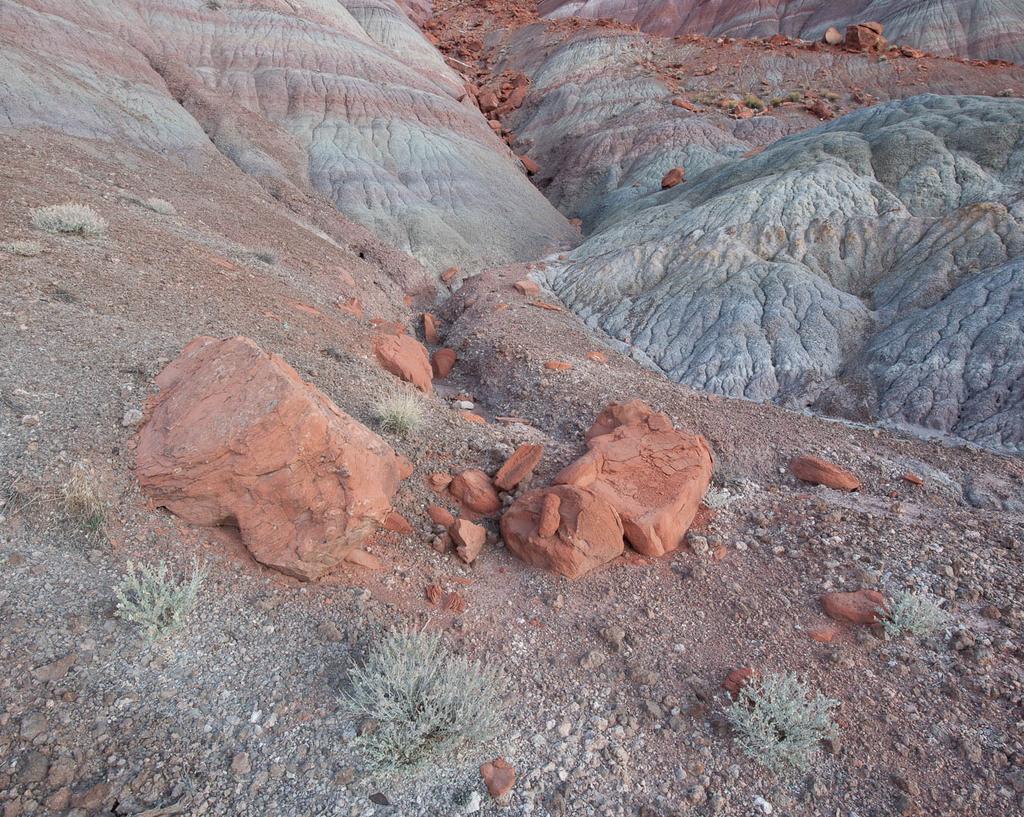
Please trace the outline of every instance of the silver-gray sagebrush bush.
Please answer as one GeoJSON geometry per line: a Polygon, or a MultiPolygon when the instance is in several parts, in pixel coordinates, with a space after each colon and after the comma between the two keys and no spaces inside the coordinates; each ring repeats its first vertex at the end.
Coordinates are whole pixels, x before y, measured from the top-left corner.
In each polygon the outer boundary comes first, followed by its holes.
{"type": "Polygon", "coordinates": [[[747,755],[775,771],[799,770],[808,767],[822,740],[835,736],[838,732],[831,716],[839,703],[811,691],[792,673],[766,675],[760,679],[753,679],[741,688],[738,699],[727,709],[727,716],[735,731],[739,743],[747,755]]]}
{"type": "Polygon", "coordinates": [[[941,607],[937,601],[926,595],[905,591],[895,595],[888,606],[887,617],[883,622],[886,634],[890,639],[906,634],[921,638],[935,634],[945,628],[952,621],[949,613],[941,607]]]}
{"type": "Polygon", "coordinates": [[[157,565],[136,565],[129,560],[126,574],[114,589],[117,600],[116,615],[122,619],[141,626],[151,641],[173,632],[181,626],[195,608],[200,590],[207,575],[207,570],[195,559],[189,578],[178,581],[168,575],[167,565],[162,561],[157,565]]]}
{"type": "Polygon", "coordinates": [[[498,669],[453,653],[443,644],[438,634],[418,631],[394,631],[373,647],[365,663],[350,668],[351,689],[342,696],[344,704],[352,716],[370,721],[357,742],[367,766],[381,777],[411,776],[434,763],[448,763],[471,748],[482,745],[496,736],[505,712],[505,678],[498,669]]]}

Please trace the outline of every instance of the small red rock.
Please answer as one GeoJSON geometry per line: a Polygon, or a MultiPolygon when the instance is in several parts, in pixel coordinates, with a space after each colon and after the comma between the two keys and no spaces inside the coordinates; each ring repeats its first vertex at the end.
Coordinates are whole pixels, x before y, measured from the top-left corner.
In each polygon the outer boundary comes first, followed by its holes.
{"type": "Polygon", "coordinates": [[[671,103],[675,106],[691,112],[696,112],[699,110],[697,106],[685,99],[679,97],[672,99],[671,103]]]}
{"type": "Polygon", "coordinates": [[[811,484],[824,485],[835,490],[850,491],[857,491],[863,486],[858,478],[841,467],[816,457],[808,456],[800,456],[793,459],[790,463],[790,471],[800,480],[811,484]]]}
{"type": "Polygon", "coordinates": [[[524,155],[519,157],[520,160],[524,168],[529,175],[535,175],[540,172],[540,166],[533,160],[529,157],[524,155]]]}
{"type": "Polygon", "coordinates": [[[917,486],[921,486],[924,484],[924,480],[918,475],[912,472],[908,472],[903,475],[903,479],[907,482],[917,486]]]}
{"type": "Polygon", "coordinates": [[[436,345],[440,343],[436,320],[432,313],[427,312],[422,315],[424,334],[425,340],[432,345],[436,345]]]}
{"type": "Polygon", "coordinates": [[[586,356],[588,360],[599,363],[607,363],[608,359],[606,354],[602,352],[598,351],[589,351],[586,356]]]}
{"type": "Polygon", "coordinates": [[[459,267],[453,266],[444,271],[441,276],[442,281],[446,284],[450,284],[458,275],[460,271],[459,267]]]}
{"type": "Polygon", "coordinates": [[[490,796],[495,799],[505,798],[509,795],[516,781],[515,769],[501,756],[492,761],[482,764],[480,771],[490,796]]]}
{"type": "Polygon", "coordinates": [[[434,524],[443,525],[446,529],[455,523],[455,517],[446,509],[437,505],[429,505],[427,508],[427,514],[434,524]]]}
{"type": "Polygon", "coordinates": [[[481,526],[463,519],[458,519],[449,529],[449,533],[456,546],[459,559],[470,565],[477,557],[481,551],[486,541],[486,530],[481,526]]]}
{"type": "Polygon", "coordinates": [[[661,181],[661,189],[667,189],[672,188],[685,180],[685,169],[682,167],[674,167],[667,172],[663,177],[661,181]]]}
{"type": "Polygon", "coordinates": [[[428,479],[432,487],[436,490],[442,490],[448,487],[453,479],[451,475],[439,472],[434,472],[428,479]]]}
{"type": "Polygon", "coordinates": [[[556,493],[550,492],[544,495],[542,502],[541,509],[538,521],[538,532],[541,537],[552,537],[558,529],[560,522],[560,497],[556,493]]]}
{"type": "Polygon", "coordinates": [[[473,424],[482,425],[486,425],[486,420],[480,415],[467,411],[458,412],[462,418],[462,419],[473,424]]]}
{"type": "Polygon", "coordinates": [[[527,296],[537,296],[540,292],[540,287],[536,282],[528,279],[517,281],[512,286],[520,293],[527,296]]]}
{"type": "Polygon", "coordinates": [[[825,613],[834,620],[866,625],[871,625],[880,621],[885,610],[886,604],[884,596],[878,591],[863,589],[858,591],[848,592],[834,592],[823,594],[820,600],[825,613]]]}
{"type": "Polygon", "coordinates": [[[456,362],[457,358],[456,352],[452,349],[448,348],[442,348],[435,351],[431,357],[432,370],[436,378],[443,379],[449,375],[456,362]]]}
{"type": "Polygon", "coordinates": [[[722,687],[725,688],[733,699],[737,699],[742,688],[747,685],[750,681],[759,677],[759,673],[751,666],[746,666],[732,670],[722,683],[722,687]]]}
{"type": "Polygon", "coordinates": [[[351,314],[358,318],[362,319],[364,316],[364,310],[360,298],[352,297],[345,301],[337,303],[338,308],[351,314]]]}
{"type": "Polygon", "coordinates": [[[485,514],[495,513],[501,509],[501,502],[488,475],[479,469],[467,469],[455,477],[449,486],[449,492],[467,509],[476,513],[485,514]]]}
{"type": "Polygon", "coordinates": [[[836,628],[828,625],[820,625],[807,630],[808,636],[813,640],[824,643],[829,643],[835,638],[839,631],[836,628]]]}
{"type": "Polygon", "coordinates": [[[544,368],[553,371],[565,371],[570,370],[573,368],[572,364],[564,361],[552,360],[546,362],[544,368]]]}
{"type": "Polygon", "coordinates": [[[396,511],[392,510],[385,519],[383,527],[387,530],[404,534],[410,534],[414,533],[414,529],[405,517],[396,511]]]}
{"type": "Polygon", "coordinates": [[[521,444],[506,461],[495,475],[494,482],[497,488],[507,491],[511,490],[524,480],[530,476],[543,455],[543,446],[531,444],[521,444]]]}

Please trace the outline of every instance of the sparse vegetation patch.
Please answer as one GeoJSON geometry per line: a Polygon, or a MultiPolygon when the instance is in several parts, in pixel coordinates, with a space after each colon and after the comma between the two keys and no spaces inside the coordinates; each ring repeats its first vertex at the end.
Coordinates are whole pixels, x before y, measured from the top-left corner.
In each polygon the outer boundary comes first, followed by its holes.
{"type": "Polygon", "coordinates": [[[118,617],[142,627],[149,639],[156,639],[178,629],[194,609],[207,572],[197,561],[193,562],[191,576],[178,582],[168,575],[168,568],[162,560],[158,565],[135,565],[132,561],[127,564],[127,574],[115,587],[118,617]]]}
{"type": "Polygon", "coordinates": [[[70,202],[36,209],[32,211],[32,223],[34,227],[51,233],[70,234],[89,237],[102,234],[107,229],[107,222],[92,208],[82,204],[70,202]]]}
{"type": "Polygon", "coordinates": [[[385,777],[412,773],[433,762],[449,764],[453,757],[472,746],[481,744],[496,735],[503,718],[504,678],[496,668],[451,653],[442,643],[438,634],[415,631],[396,631],[374,646],[366,662],[350,670],[351,689],[343,699],[351,714],[364,720],[359,741],[365,761],[377,773],[385,777]]]}
{"type": "Polygon", "coordinates": [[[831,715],[839,703],[811,691],[792,673],[767,675],[763,678],[754,678],[741,688],[738,699],[727,709],[727,716],[737,734],[737,739],[747,755],[775,771],[798,770],[808,767],[821,741],[838,733],[831,715]]]}
{"type": "Polygon", "coordinates": [[[79,461],[72,466],[70,475],[61,490],[64,512],[92,534],[97,534],[103,529],[107,515],[107,507],[100,493],[98,478],[93,468],[85,461],[79,461]]]}
{"type": "Polygon", "coordinates": [[[385,398],[377,404],[374,411],[379,427],[383,432],[400,437],[405,437],[412,433],[423,422],[423,408],[422,403],[417,396],[407,393],[398,393],[385,398]]]}
{"type": "Polygon", "coordinates": [[[34,257],[39,255],[43,252],[43,247],[39,242],[27,240],[17,240],[0,245],[4,251],[18,256],[27,257],[34,257]]]}
{"type": "Polygon", "coordinates": [[[921,637],[932,635],[944,629],[950,621],[950,616],[935,600],[925,595],[904,591],[894,596],[889,605],[887,618],[883,622],[886,635],[891,638],[906,634],[921,637]]]}

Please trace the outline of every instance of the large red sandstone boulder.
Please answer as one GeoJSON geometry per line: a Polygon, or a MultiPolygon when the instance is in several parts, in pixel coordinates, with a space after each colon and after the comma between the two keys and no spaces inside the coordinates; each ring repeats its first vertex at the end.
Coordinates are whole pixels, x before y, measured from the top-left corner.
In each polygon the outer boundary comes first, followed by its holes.
{"type": "Polygon", "coordinates": [[[812,484],[825,486],[835,490],[850,491],[859,490],[862,486],[860,480],[850,472],[838,466],[820,458],[809,456],[800,456],[793,459],[790,463],[790,470],[799,480],[812,484]]]}
{"type": "Polygon", "coordinates": [[[374,353],[383,368],[401,379],[411,383],[425,393],[432,393],[432,367],[426,348],[414,338],[406,334],[394,335],[378,335],[374,341],[374,353]]]}
{"type": "Polygon", "coordinates": [[[390,500],[401,480],[411,474],[411,466],[374,433],[338,409],[328,397],[302,379],[281,357],[263,352],[251,339],[239,337],[223,340],[200,336],[155,379],[160,392],[150,400],[148,422],[142,427],[137,448],[137,476],[142,489],[156,502],[190,523],[209,526],[237,525],[244,544],[257,561],[300,579],[315,579],[345,560],[360,562],[359,545],[391,515],[390,500]]]}
{"type": "Polygon", "coordinates": [[[587,437],[589,452],[563,470],[553,481],[557,484],[570,484],[589,489],[611,504],[621,516],[627,540],[633,548],[644,555],[659,556],[678,548],[697,512],[712,477],[713,456],[707,443],[702,437],[676,430],[667,414],[654,412],[640,400],[624,405],[614,404],[601,413],[587,437]],[[611,427],[609,432],[594,435],[594,431],[611,427]]]}
{"type": "Polygon", "coordinates": [[[528,492],[518,499],[502,516],[500,526],[505,544],[514,555],[531,565],[553,571],[569,578],[576,578],[622,554],[624,550],[622,521],[614,508],[591,491],[568,485],[560,485],[528,492]]]}

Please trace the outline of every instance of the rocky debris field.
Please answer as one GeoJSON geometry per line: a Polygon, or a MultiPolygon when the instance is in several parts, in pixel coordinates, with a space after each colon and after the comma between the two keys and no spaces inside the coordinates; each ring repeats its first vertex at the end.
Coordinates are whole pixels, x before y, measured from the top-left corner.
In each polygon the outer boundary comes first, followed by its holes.
{"type": "MultiPolygon", "coordinates": [[[[960,815],[1024,812],[1024,464],[1006,452],[1019,444],[1020,68],[843,45],[642,35],[619,21],[539,20],[534,3],[0,3],[0,64],[12,92],[0,99],[0,812],[2,815],[960,815]],[[373,747],[389,745],[395,712],[352,707],[389,633],[423,629],[455,658],[427,668],[402,717],[458,719],[487,700],[497,727],[413,772],[389,774],[373,747]],[[802,710],[759,742],[740,716],[764,712],[755,697],[791,674],[828,715],[803,741],[802,710]],[[687,332],[717,314],[704,368],[680,353],[687,332]],[[416,690],[435,688],[451,666],[467,669],[446,689],[454,714],[416,690]],[[807,763],[772,767],[770,750],[806,751],[807,763]],[[60,59],[38,61],[33,44],[45,41],[60,59]]],[[[452,735],[413,735],[428,748],[452,735]]]]}

